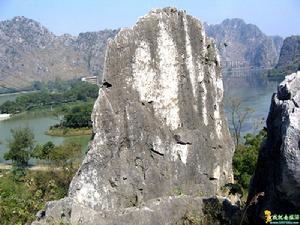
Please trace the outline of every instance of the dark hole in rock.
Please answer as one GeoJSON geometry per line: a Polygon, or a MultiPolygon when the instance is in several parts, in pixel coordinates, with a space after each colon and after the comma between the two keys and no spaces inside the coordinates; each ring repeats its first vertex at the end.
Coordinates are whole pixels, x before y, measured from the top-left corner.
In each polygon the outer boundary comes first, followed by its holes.
{"type": "Polygon", "coordinates": [[[102,85],[104,86],[102,87],[111,88],[112,86],[112,84],[108,83],[110,82],[104,81],[102,85]]]}
{"type": "Polygon", "coordinates": [[[37,216],[37,218],[41,219],[45,217],[46,213],[46,211],[44,210],[40,211],[39,211],[36,216],[37,216]]]}

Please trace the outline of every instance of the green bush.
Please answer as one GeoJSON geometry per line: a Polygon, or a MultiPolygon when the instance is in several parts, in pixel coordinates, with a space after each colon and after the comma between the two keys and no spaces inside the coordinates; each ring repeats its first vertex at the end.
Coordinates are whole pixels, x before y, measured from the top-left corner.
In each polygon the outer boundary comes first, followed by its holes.
{"type": "Polygon", "coordinates": [[[70,109],[65,113],[64,118],[61,125],[62,127],[73,128],[92,127],[91,116],[93,106],[94,105],[90,103],[86,103],[76,106],[75,106],[70,109]]]}
{"type": "Polygon", "coordinates": [[[235,179],[239,185],[241,185],[243,189],[248,189],[249,183],[251,178],[255,171],[257,159],[258,157],[260,145],[265,138],[266,136],[266,132],[267,131],[263,130],[256,135],[251,134],[247,134],[244,138],[245,138],[245,143],[246,144],[237,146],[233,159],[233,167],[234,175],[235,179]]]}
{"type": "Polygon", "coordinates": [[[49,141],[45,144],[44,145],[40,145],[40,144],[35,147],[32,153],[32,157],[42,160],[49,160],[49,155],[51,151],[55,148],[55,144],[54,146],[53,142],[49,141]]]}
{"type": "Polygon", "coordinates": [[[68,186],[65,181],[65,177],[63,177],[58,173],[54,171],[41,171],[37,172],[29,171],[22,182],[16,182],[12,175],[6,175],[0,178],[0,212],[1,224],[7,225],[14,224],[30,224],[35,218],[35,214],[44,207],[46,202],[62,198],[67,194],[68,186]]]}
{"type": "Polygon", "coordinates": [[[300,70],[300,61],[295,60],[295,61],[287,65],[277,68],[272,69],[268,71],[268,77],[273,78],[271,79],[283,80],[285,76],[296,72],[300,70]]]}
{"type": "Polygon", "coordinates": [[[14,129],[11,130],[12,135],[12,139],[8,140],[8,145],[9,151],[4,154],[4,159],[7,160],[12,160],[13,164],[17,167],[21,168],[27,166],[34,146],[34,135],[32,131],[27,127],[24,128],[14,129]]]}
{"type": "Polygon", "coordinates": [[[69,142],[55,147],[50,141],[44,145],[42,145],[35,149],[36,156],[49,161],[48,167],[45,170],[35,171],[28,170],[27,173],[23,174],[22,179],[15,179],[15,175],[11,173],[3,173],[0,179],[0,220],[1,224],[30,224],[35,218],[36,213],[43,208],[46,202],[62,198],[67,195],[69,185],[79,166],[82,156],[82,149],[80,144],[69,142]]]}

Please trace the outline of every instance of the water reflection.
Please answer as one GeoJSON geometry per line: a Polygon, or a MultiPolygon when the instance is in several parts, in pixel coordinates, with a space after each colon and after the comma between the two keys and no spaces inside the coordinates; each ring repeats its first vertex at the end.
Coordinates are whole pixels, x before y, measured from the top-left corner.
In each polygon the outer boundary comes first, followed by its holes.
{"type": "Polygon", "coordinates": [[[247,108],[248,107],[254,110],[254,111],[245,122],[244,130],[243,128],[242,133],[255,132],[261,129],[265,126],[265,122],[261,124],[257,124],[259,120],[263,119],[265,121],[269,112],[269,108],[271,101],[272,94],[276,92],[279,81],[271,81],[265,76],[265,72],[261,70],[259,71],[253,71],[241,71],[232,73],[228,72],[223,74],[224,91],[225,105],[225,113],[229,118],[230,114],[228,104],[228,98],[238,98],[241,100],[243,108],[247,108]]]}

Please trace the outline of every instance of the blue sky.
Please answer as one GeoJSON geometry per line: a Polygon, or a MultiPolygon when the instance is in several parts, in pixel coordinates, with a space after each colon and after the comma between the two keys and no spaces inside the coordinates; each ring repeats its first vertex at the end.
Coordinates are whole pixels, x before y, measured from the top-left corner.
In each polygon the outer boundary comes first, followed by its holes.
{"type": "Polygon", "coordinates": [[[280,35],[284,37],[296,34],[300,35],[300,0],[109,0],[105,1],[101,0],[0,0],[0,20],[5,20],[13,18],[15,16],[24,16],[35,20],[41,23],[51,31],[58,35],[65,33],[76,35],[81,32],[91,31],[95,31],[107,28],[130,27],[136,22],[138,17],[142,16],[147,13],[150,9],[167,6],[175,6],[178,8],[187,10],[187,12],[201,20],[213,24],[218,23],[227,18],[242,18],[248,23],[252,23],[258,26],[264,32],[269,35],[280,35]]]}

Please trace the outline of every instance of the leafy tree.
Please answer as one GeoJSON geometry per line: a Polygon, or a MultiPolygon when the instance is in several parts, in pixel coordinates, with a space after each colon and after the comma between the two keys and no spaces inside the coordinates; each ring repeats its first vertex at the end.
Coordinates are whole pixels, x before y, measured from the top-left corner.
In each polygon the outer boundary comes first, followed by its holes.
{"type": "Polygon", "coordinates": [[[9,173],[5,173],[0,180],[0,224],[30,224],[36,218],[35,214],[44,207],[46,202],[62,198],[67,195],[69,184],[71,180],[78,168],[82,155],[82,149],[80,144],[69,142],[56,146],[51,142],[49,142],[35,148],[32,155],[45,159],[43,158],[49,159],[50,165],[47,170],[35,171],[28,171],[22,179],[15,183],[15,178],[9,173]]]}
{"type": "Polygon", "coordinates": [[[62,198],[67,194],[69,183],[60,174],[54,171],[28,171],[22,182],[15,182],[14,177],[6,173],[0,180],[0,224],[6,225],[17,224],[31,224],[32,221],[36,219],[36,213],[43,208],[46,202],[56,200],[62,198]]]}
{"type": "Polygon", "coordinates": [[[7,100],[9,101],[4,102],[0,107],[0,112],[3,113],[13,114],[19,112],[23,110],[23,108],[15,102],[13,101],[7,100]]]}
{"type": "Polygon", "coordinates": [[[92,107],[93,107],[92,104],[83,104],[83,105],[72,107],[64,116],[64,120],[63,118],[62,125],[63,127],[74,128],[91,127],[92,125],[91,119],[92,107]]]}
{"type": "Polygon", "coordinates": [[[228,101],[228,107],[230,115],[229,120],[231,127],[232,132],[236,147],[237,146],[239,146],[241,142],[241,132],[244,126],[247,119],[253,111],[250,107],[244,108],[244,106],[243,108],[241,99],[237,98],[230,98],[226,101],[228,101]]]}
{"type": "Polygon", "coordinates": [[[243,145],[239,145],[236,149],[233,159],[233,166],[234,176],[238,183],[239,184],[245,189],[247,189],[251,178],[255,171],[256,164],[259,152],[259,149],[262,142],[265,138],[267,134],[265,130],[261,130],[257,135],[249,134],[248,134],[244,137],[245,139],[245,144],[243,145]]]}
{"type": "Polygon", "coordinates": [[[77,171],[83,155],[82,151],[82,147],[80,144],[73,142],[67,142],[63,144],[55,147],[49,154],[49,159],[55,168],[59,168],[56,172],[61,179],[61,185],[68,185],[72,178],[74,173],[77,171]]]}
{"type": "Polygon", "coordinates": [[[48,153],[49,160],[53,161],[56,166],[64,168],[69,166],[73,167],[71,166],[80,159],[81,159],[82,155],[82,147],[80,144],[73,142],[67,142],[61,145],[57,146],[56,146],[48,153]]]}
{"type": "Polygon", "coordinates": [[[13,164],[18,168],[22,168],[27,166],[34,146],[34,135],[32,131],[27,127],[24,128],[14,129],[11,130],[12,135],[12,139],[8,140],[8,145],[9,151],[4,154],[4,159],[7,160],[12,160],[13,164]]]}
{"type": "Polygon", "coordinates": [[[54,143],[50,141],[49,140],[46,144],[42,145],[37,145],[34,149],[32,155],[35,158],[42,160],[49,160],[49,156],[51,152],[55,147],[54,143]]]}

